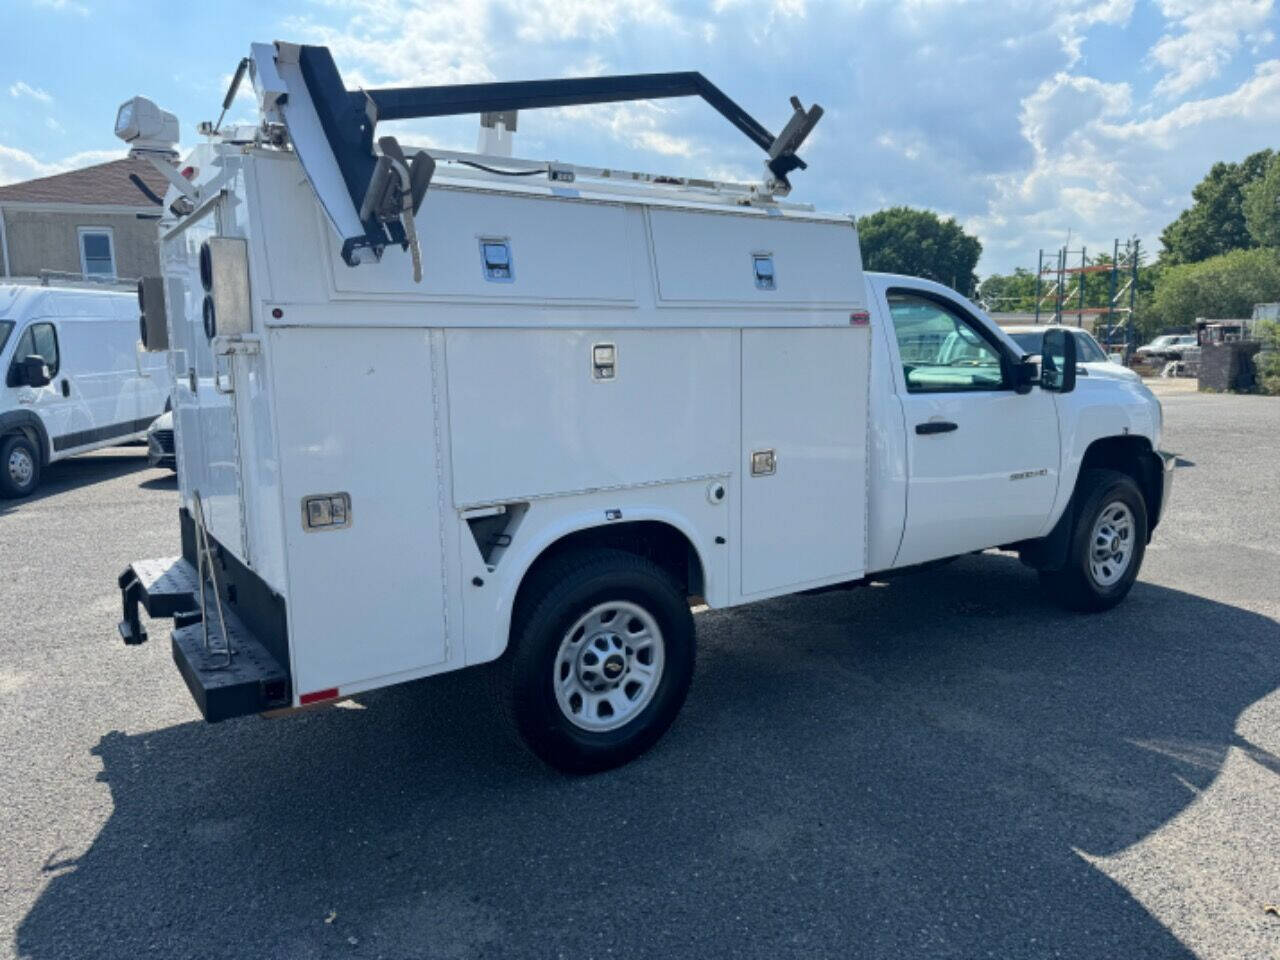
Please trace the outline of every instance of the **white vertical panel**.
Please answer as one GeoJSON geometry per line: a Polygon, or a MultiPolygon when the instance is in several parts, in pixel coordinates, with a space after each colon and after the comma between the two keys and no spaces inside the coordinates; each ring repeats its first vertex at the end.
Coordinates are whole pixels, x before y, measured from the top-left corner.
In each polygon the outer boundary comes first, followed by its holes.
{"type": "MultiPolygon", "coordinates": [[[[241,489],[240,454],[236,435],[235,410],[232,396],[215,391],[215,377],[200,380],[198,413],[200,438],[203,445],[204,472],[203,484],[199,489],[208,531],[222,546],[247,563],[253,562],[244,542],[241,489]]],[[[224,372],[224,389],[229,380],[230,358],[217,358],[218,368],[224,372]]]]}
{"type": "Polygon", "coordinates": [[[269,393],[267,389],[267,368],[265,356],[260,352],[246,354],[240,353],[233,358],[238,439],[242,458],[243,509],[249,542],[247,548],[252,568],[271,586],[282,594],[287,594],[282,537],[280,479],[269,393]]]}
{"type": "Polygon", "coordinates": [[[742,332],[742,594],[761,595],[815,582],[857,578],[865,572],[867,423],[869,331],[865,328],[746,330],[742,332]],[[751,453],[773,449],[777,471],[771,476],[751,476],[751,453]]]}
{"type": "MultiPolygon", "coordinates": [[[[271,343],[289,584],[290,629],[298,693],[349,685],[442,663],[449,652],[445,634],[446,578],[457,574],[445,568],[433,409],[433,367],[429,331],[406,329],[296,329],[273,330],[271,343]],[[302,501],[305,496],[340,492],[351,495],[351,525],[345,529],[307,532],[302,525],[302,501]]],[[[456,546],[450,554],[456,567],[456,546]]]]}

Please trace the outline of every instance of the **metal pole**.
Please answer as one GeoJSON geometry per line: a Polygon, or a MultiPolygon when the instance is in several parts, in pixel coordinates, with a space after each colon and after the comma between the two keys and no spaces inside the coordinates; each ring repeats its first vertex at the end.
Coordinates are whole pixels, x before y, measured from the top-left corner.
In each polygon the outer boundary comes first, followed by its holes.
{"type": "Polygon", "coordinates": [[[1086,249],[1082,244],[1081,261],[1080,286],[1078,301],[1077,324],[1078,328],[1082,327],[1083,312],[1085,305],[1085,298],[1087,255],[1086,249]]]}
{"type": "Polygon", "coordinates": [[[1062,313],[1065,297],[1065,271],[1067,250],[1065,246],[1058,251],[1058,282],[1055,301],[1055,324],[1062,325],[1062,313]]]}
{"type": "Polygon", "coordinates": [[[0,251],[3,255],[3,268],[5,277],[12,277],[8,240],[6,233],[4,218],[4,209],[0,205],[0,251]]]}
{"type": "Polygon", "coordinates": [[[1038,257],[1038,263],[1035,284],[1035,322],[1038,326],[1040,322],[1040,309],[1042,282],[1043,262],[1044,250],[1040,249],[1038,257]]]}
{"type": "Polygon", "coordinates": [[[1113,255],[1109,277],[1107,325],[1109,340],[1112,336],[1114,327],[1114,303],[1116,296],[1118,261],[1118,238],[1116,238],[1113,247],[1113,255]]]}
{"type": "Polygon", "coordinates": [[[1133,250],[1132,255],[1129,314],[1126,330],[1126,347],[1130,343],[1133,333],[1134,317],[1136,306],[1136,296],[1138,284],[1138,276],[1140,253],[1140,240],[1135,236],[1133,242],[1133,250]]]}

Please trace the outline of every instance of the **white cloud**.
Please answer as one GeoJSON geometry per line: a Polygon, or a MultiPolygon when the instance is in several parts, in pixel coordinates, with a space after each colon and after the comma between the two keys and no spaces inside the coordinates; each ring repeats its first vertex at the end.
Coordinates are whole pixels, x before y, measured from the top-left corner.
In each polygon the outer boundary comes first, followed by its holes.
{"type": "Polygon", "coordinates": [[[1135,0],[1070,0],[1048,7],[1053,13],[1054,27],[1060,37],[1064,51],[1068,54],[1070,66],[1080,60],[1083,41],[1088,30],[1098,25],[1121,26],[1128,23],[1134,11],[1135,0]]]}
{"type": "MultiPolygon", "coordinates": [[[[94,165],[121,159],[125,156],[120,148],[114,149],[97,149],[81,151],[67,157],[57,163],[58,172],[94,165]]],[[[178,148],[179,155],[183,154],[183,149],[180,144],[178,148]]]]}
{"type": "Polygon", "coordinates": [[[69,12],[88,17],[90,10],[87,5],[76,0],[34,0],[35,6],[62,12],[69,12]]]}
{"type": "Polygon", "coordinates": [[[1061,149],[1072,139],[1087,131],[1091,123],[1099,118],[1122,116],[1130,110],[1131,92],[1129,85],[1105,83],[1091,77],[1059,73],[1042,83],[1032,94],[1023,100],[1020,118],[1023,134],[1040,157],[1061,149]]]}
{"type": "MultiPolygon", "coordinates": [[[[889,204],[908,204],[954,215],[985,243],[984,272],[1035,263],[1036,248],[1058,246],[1069,227],[1094,250],[1137,231],[1149,243],[1189,200],[1189,190],[1215,160],[1236,160],[1273,140],[1279,125],[1280,71],[1268,50],[1276,0],[1007,0],[1001,4],[957,0],[511,0],[316,0],[280,26],[280,36],[329,45],[349,87],[436,84],[668,70],[698,69],[773,131],[787,122],[789,94],[824,104],[828,113],[802,152],[811,169],[794,174],[794,199],[862,215],[889,204]],[[1251,69],[1253,75],[1203,95],[1204,84],[1251,69]],[[1115,47],[1138,43],[1126,58],[1115,47]],[[1092,58],[1105,48],[1106,66],[1092,58]]],[[[689,175],[750,179],[761,175],[762,153],[700,102],[663,100],[529,112],[521,116],[515,149],[523,156],[689,175]]],[[[476,142],[475,117],[397,123],[388,129],[410,142],[470,150],[476,142]]]]}
{"type": "Polygon", "coordinates": [[[42,89],[30,85],[23,81],[17,81],[8,88],[9,95],[14,98],[29,98],[47,104],[51,103],[53,99],[52,95],[42,89]]]}
{"type": "Polygon", "coordinates": [[[78,152],[53,162],[42,161],[27,151],[18,148],[0,145],[0,185],[44,177],[74,169],[119,159],[124,155],[120,150],[90,150],[78,152]]]}
{"type": "Polygon", "coordinates": [[[328,46],[339,63],[355,65],[344,74],[348,86],[366,86],[479,82],[494,79],[485,64],[490,55],[488,4],[463,0],[445,0],[428,8],[424,3],[403,8],[373,0],[333,0],[330,7],[347,15],[347,22],[336,25],[319,24],[307,18],[295,19],[288,24],[290,32],[297,31],[310,40],[328,46]]]}
{"type": "Polygon", "coordinates": [[[549,112],[547,120],[563,129],[569,127],[579,130],[585,129],[606,134],[619,143],[666,157],[690,157],[706,151],[689,138],[673,135],[663,129],[663,117],[670,113],[670,108],[651,102],[643,102],[608,104],[562,108],[549,112]]]}
{"type": "Polygon", "coordinates": [[[1033,262],[1036,247],[1057,248],[1069,229],[1093,250],[1110,249],[1112,239],[1138,234],[1151,254],[1158,252],[1157,234],[1190,200],[1190,189],[1217,160],[1238,160],[1248,153],[1273,144],[1268,134],[1280,128],[1280,59],[1258,64],[1252,77],[1227,94],[1182,103],[1155,116],[1134,118],[1128,88],[1087,78],[1060,75],[1040,86],[1023,104],[1024,134],[1037,153],[1030,168],[991,179],[992,194],[986,211],[969,219],[968,226],[979,231],[995,264],[1033,262]]]}
{"type": "Polygon", "coordinates": [[[59,171],[58,165],[45,163],[25,151],[16,148],[0,145],[0,185],[51,175],[59,171]]]}
{"type": "Polygon", "coordinates": [[[1165,72],[1155,87],[1158,94],[1174,97],[1186,94],[1218,76],[1244,44],[1259,45],[1270,42],[1275,36],[1268,26],[1273,10],[1273,0],[1160,0],[1160,8],[1171,28],[1165,32],[1149,52],[1149,60],[1165,72]]]}
{"type": "Polygon", "coordinates": [[[673,11],[665,0],[512,0],[500,5],[503,17],[511,17],[516,25],[516,34],[519,39],[531,42],[583,38],[596,39],[617,34],[635,23],[680,28],[683,21],[673,11]]]}

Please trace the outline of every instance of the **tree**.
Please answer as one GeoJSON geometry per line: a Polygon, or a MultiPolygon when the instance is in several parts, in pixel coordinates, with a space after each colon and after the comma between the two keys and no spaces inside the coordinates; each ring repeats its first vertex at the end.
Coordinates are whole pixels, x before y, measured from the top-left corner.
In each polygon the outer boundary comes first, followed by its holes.
{"type": "Polygon", "coordinates": [[[1232,250],[1249,248],[1255,245],[1246,222],[1243,206],[1245,187],[1263,177],[1273,159],[1273,151],[1267,149],[1250,155],[1238,163],[1215,163],[1205,178],[1192,190],[1193,204],[1166,227],[1160,236],[1163,246],[1162,259],[1171,264],[1194,263],[1232,250]]]}
{"type": "Polygon", "coordinates": [[[1012,275],[990,275],[982,281],[977,290],[977,298],[989,312],[1026,312],[1035,310],[1036,277],[1033,271],[1018,266],[1012,275]]]}
{"type": "Polygon", "coordinates": [[[1164,326],[1186,326],[1198,318],[1234,319],[1251,317],[1254,303],[1280,301],[1280,252],[1270,248],[1257,248],[1249,250],[1237,250],[1196,263],[1171,266],[1164,270],[1155,289],[1153,311],[1164,326]]]}
{"type": "Polygon", "coordinates": [[[1242,206],[1249,234],[1256,245],[1264,247],[1280,247],[1280,153],[1272,157],[1262,176],[1244,186],[1242,193],[1242,206]]]}
{"type": "Polygon", "coordinates": [[[966,295],[972,293],[977,283],[975,269],[983,248],[977,238],[964,232],[954,218],[943,220],[934,212],[899,206],[880,211],[860,219],[858,226],[865,269],[923,277],[951,286],[966,295]]]}
{"type": "Polygon", "coordinates": [[[1261,388],[1266,393],[1273,395],[1280,395],[1280,323],[1273,321],[1262,321],[1255,333],[1262,342],[1262,351],[1256,355],[1255,362],[1261,388]]]}

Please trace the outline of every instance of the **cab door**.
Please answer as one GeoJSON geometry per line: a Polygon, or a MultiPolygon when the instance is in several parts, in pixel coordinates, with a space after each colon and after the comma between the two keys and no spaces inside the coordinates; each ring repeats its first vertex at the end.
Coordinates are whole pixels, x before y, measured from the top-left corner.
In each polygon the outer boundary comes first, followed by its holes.
{"type": "Polygon", "coordinates": [[[52,320],[41,319],[32,322],[20,331],[5,376],[6,393],[11,394],[15,408],[30,410],[41,419],[50,442],[50,454],[57,457],[67,445],[67,439],[71,431],[72,404],[63,393],[69,389],[68,374],[63,367],[57,324],[52,320]],[[41,388],[17,384],[15,378],[15,366],[28,356],[41,356],[52,374],[51,382],[41,388]]]}
{"type": "Polygon", "coordinates": [[[908,459],[908,495],[906,525],[894,566],[906,566],[1039,536],[1048,518],[1056,492],[1059,468],[1059,428],[1053,397],[1036,386],[1023,395],[1014,391],[1006,349],[996,336],[962,304],[932,288],[888,287],[883,303],[892,324],[898,389],[904,413],[908,459]]]}

